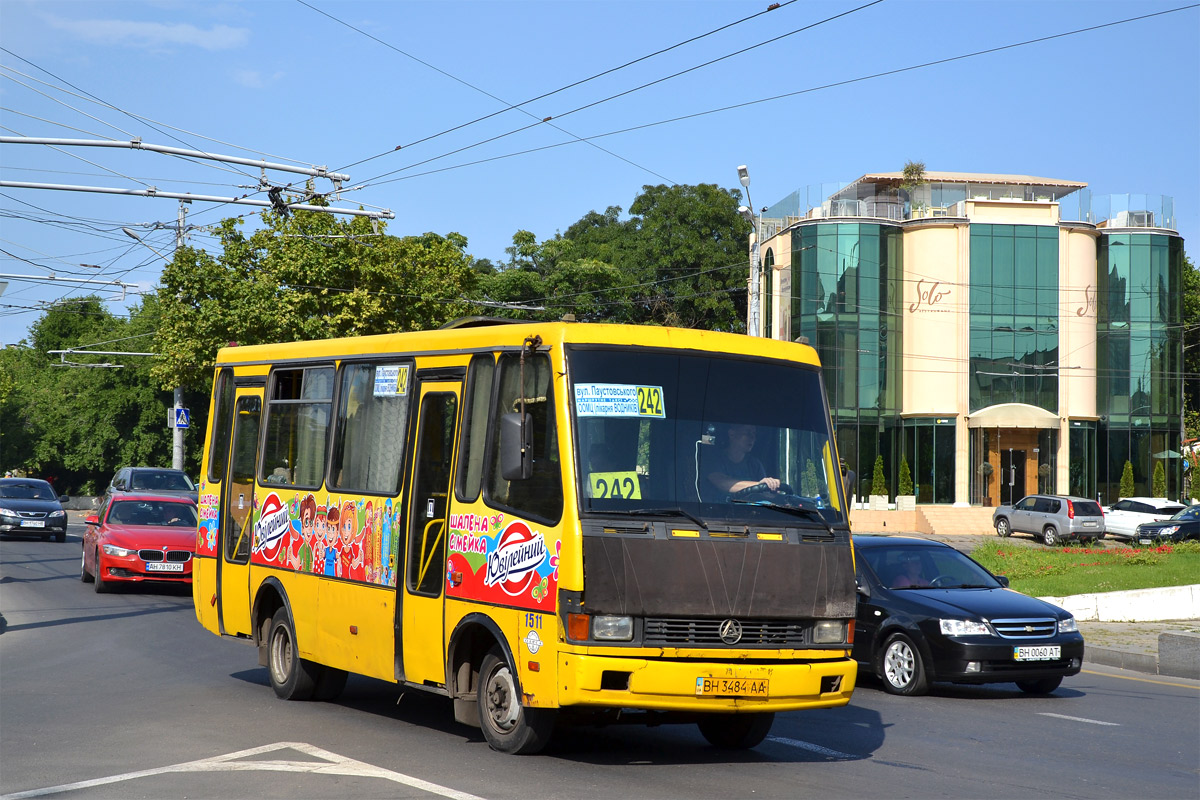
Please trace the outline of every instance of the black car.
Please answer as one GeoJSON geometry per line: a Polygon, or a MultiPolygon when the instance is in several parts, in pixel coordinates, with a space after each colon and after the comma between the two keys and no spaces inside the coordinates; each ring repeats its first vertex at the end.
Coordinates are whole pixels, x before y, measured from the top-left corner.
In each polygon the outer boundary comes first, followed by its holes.
{"type": "Polygon", "coordinates": [[[1144,545],[1183,541],[1189,539],[1200,540],[1200,505],[1192,505],[1183,509],[1167,520],[1143,523],[1137,527],[1134,540],[1144,545]]]}
{"type": "Polygon", "coordinates": [[[977,684],[1015,682],[1022,691],[1041,695],[1056,690],[1063,677],[1080,673],[1085,644],[1072,615],[1059,607],[1009,589],[1007,578],[994,576],[975,561],[944,543],[914,538],[863,535],[854,537],[857,569],[858,602],[853,653],[862,672],[878,677],[889,694],[920,695],[935,681],[977,684]]]}
{"type": "Polygon", "coordinates": [[[143,466],[138,467],[123,467],[116,472],[108,488],[106,499],[114,494],[131,492],[175,495],[188,497],[195,501],[198,497],[198,487],[183,470],[143,466]]]}
{"type": "Polygon", "coordinates": [[[67,517],[61,504],[69,499],[65,496],[58,496],[47,481],[29,478],[1,478],[0,483],[0,534],[39,535],[48,540],[53,536],[59,542],[66,542],[67,517]]]}

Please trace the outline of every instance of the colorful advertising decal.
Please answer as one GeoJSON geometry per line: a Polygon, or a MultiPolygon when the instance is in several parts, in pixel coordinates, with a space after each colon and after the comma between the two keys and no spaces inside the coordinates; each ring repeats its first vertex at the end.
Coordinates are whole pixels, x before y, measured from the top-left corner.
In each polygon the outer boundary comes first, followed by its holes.
{"type": "Polygon", "coordinates": [[[198,503],[198,528],[196,550],[197,555],[206,556],[216,556],[220,516],[220,500],[219,495],[208,488],[206,482],[202,481],[199,488],[198,503]]]}
{"type": "Polygon", "coordinates": [[[446,578],[448,596],[539,610],[553,610],[556,598],[561,539],[547,541],[543,533],[521,520],[505,521],[503,514],[489,515],[465,513],[451,515],[446,578]]]}
{"type": "Polygon", "coordinates": [[[390,498],[326,498],[322,505],[313,493],[297,493],[289,498],[271,490],[254,511],[251,563],[387,586],[395,586],[399,541],[395,534],[397,515],[390,498]]]}

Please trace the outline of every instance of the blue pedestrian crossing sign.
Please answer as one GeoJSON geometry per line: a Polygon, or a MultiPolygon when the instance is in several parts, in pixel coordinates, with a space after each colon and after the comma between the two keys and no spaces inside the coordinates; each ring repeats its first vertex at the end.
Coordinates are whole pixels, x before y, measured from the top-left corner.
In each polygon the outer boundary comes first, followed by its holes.
{"type": "Polygon", "coordinates": [[[190,410],[185,408],[168,408],[168,427],[173,428],[186,429],[190,427],[190,410]]]}

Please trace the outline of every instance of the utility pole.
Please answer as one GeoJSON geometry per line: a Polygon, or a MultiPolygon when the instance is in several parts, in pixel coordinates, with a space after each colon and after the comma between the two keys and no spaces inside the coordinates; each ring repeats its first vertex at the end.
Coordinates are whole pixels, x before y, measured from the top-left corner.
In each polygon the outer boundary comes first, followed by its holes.
{"type": "MultiPolygon", "coordinates": [[[[172,429],[172,467],[177,470],[183,470],[184,458],[184,429],[176,424],[172,429]]],[[[181,200],[179,204],[177,228],[176,233],[176,256],[185,243],[185,226],[188,201],[181,200]]],[[[179,411],[183,407],[183,390],[182,386],[175,386],[174,391],[174,417],[177,421],[179,415],[179,411]]]]}

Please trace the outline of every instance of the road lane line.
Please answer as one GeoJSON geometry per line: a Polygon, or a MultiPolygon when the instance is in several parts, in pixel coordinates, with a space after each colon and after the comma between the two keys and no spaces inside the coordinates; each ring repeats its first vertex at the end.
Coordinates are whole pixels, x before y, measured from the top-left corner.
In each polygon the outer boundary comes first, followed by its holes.
{"type": "Polygon", "coordinates": [[[1047,712],[1038,712],[1039,715],[1079,722],[1104,726],[1120,726],[1120,723],[1115,723],[1059,714],[1047,712]]]}
{"type": "Polygon", "coordinates": [[[281,742],[211,758],[73,783],[0,795],[0,800],[18,800],[102,786],[140,778],[173,773],[267,771],[307,773],[356,777],[372,777],[390,781],[453,800],[485,800],[480,797],[342,756],[305,743],[281,742]],[[284,749],[292,749],[323,760],[317,761],[245,761],[241,759],[284,749]]]}
{"type": "Polygon", "coordinates": [[[1096,675],[1132,681],[1143,682],[1170,687],[1196,689],[1200,687],[1195,685],[1181,684],[1172,682],[1142,678],[1122,675],[1118,675],[1113,673],[1088,670],[1080,670],[1084,674],[1096,675]]]}
{"type": "Polygon", "coordinates": [[[814,753],[832,758],[843,759],[855,759],[856,756],[827,748],[814,744],[805,741],[775,736],[768,736],[766,741],[769,741],[803,749],[814,753]]]}

